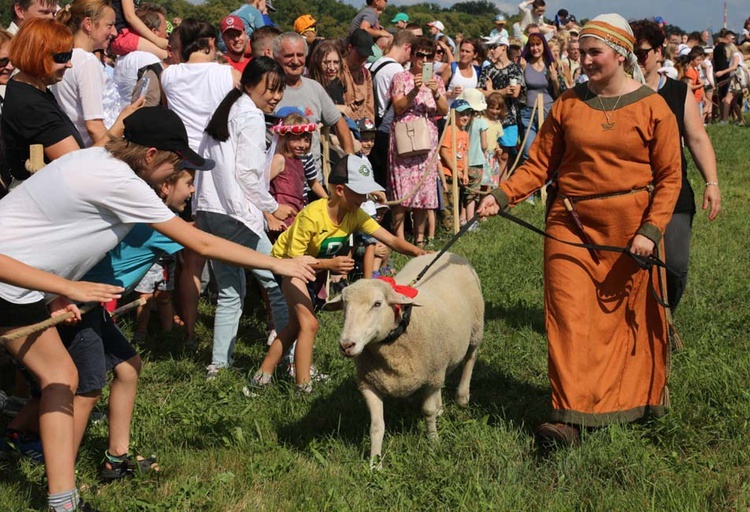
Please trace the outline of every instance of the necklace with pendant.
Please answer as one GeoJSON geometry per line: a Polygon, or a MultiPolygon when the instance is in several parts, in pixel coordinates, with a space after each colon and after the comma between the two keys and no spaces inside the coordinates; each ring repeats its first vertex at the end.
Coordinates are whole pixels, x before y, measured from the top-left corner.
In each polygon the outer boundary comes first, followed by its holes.
{"type": "Polygon", "coordinates": [[[617,99],[612,109],[608,113],[605,108],[600,96],[596,95],[602,110],[606,118],[606,122],[601,124],[603,131],[610,131],[615,127],[615,122],[611,121],[611,117],[616,109],[623,94],[625,86],[628,83],[624,84],[620,94],[617,99]]]}

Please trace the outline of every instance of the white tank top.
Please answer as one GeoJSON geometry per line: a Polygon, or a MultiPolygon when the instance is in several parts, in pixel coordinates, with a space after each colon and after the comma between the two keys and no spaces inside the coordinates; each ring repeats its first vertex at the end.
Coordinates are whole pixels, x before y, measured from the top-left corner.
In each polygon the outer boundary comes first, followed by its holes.
{"type": "Polygon", "coordinates": [[[464,90],[468,88],[477,88],[478,82],[478,77],[476,72],[476,68],[472,65],[470,68],[472,73],[472,76],[468,78],[463,76],[460,70],[457,65],[454,73],[448,86],[449,89],[453,89],[456,87],[462,87],[464,90]]]}

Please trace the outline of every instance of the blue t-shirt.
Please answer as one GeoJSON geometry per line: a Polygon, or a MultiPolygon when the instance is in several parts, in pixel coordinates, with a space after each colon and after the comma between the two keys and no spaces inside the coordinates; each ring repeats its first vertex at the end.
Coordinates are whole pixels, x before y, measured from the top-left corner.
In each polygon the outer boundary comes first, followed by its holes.
{"type": "Polygon", "coordinates": [[[261,12],[253,6],[248,4],[245,4],[240,7],[231,13],[241,18],[245,26],[246,32],[248,37],[257,29],[266,25],[266,22],[261,12]]]}
{"type": "Polygon", "coordinates": [[[129,291],[136,286],[154,263],[162,256],[166,254],[173,254],[180,251],[183,247],[145,224],[136,224],[134,228],[125,236],[118,246],[113,249],[81,279],[87,281],[122,286],[129,291]]]}

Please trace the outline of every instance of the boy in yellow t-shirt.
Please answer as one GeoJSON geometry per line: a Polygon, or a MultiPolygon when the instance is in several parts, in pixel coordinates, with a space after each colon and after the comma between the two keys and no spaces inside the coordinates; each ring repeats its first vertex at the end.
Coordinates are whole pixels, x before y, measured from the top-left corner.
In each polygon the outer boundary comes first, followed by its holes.
{"type": "MultiPolygon", "coordinates": [[[[354,269],[354,260],[347,255],[339,255],[347,245],[347,239],[352,233],[361,232],[370,235],[399,253],[415,256],[425,254],[424,250],[396,237],[383,228],[365,212],[360,207],[369,194],[384,191],[374,180],[372,168],[367,160],[354,155],[347,155],[338,162],[328,179],[330,196],[313,202],[298,213],[292,225],[280,235],[272,249],[272,256],[279,258],[291,258],[301,255],[309,255],[318,259],[313,266],[318,272],[331,271],[344,274],[354,269]]],[[[283,277],[282,290],[289,308],[289,322],[273,342],[259,370],[252,379],[253,385],[264,386],[270,384],[272,374],[287,349],[297,340],[294,356],[296,370],[295,375],[296,382],[300,389],[306,392],[312,392],[310,370],[314,341],[319,323],[314,313],[312,298],[305,282],[300,279],[283,277]]]]}

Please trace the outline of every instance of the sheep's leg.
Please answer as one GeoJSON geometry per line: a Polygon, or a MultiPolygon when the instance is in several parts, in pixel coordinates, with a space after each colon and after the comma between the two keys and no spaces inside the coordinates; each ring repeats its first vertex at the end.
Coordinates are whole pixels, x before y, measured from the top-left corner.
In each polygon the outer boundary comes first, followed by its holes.
{"type": "Polygon", "coordinates": [[[371,420],[370,427],[371,448],[370,453],[370,463],[372,467],[381,456],[382,444],[385,428],[382,395],[373,387],[366,383],[361,383],[359,387],[368,408],[371,420]]]}
{"type": "Polygon", "coordinates": [[[429,388],[426,391],[425,399],[422,406],[422,411],[425,417],[427,427],[428,437],[434,440],[438,440],[437,423],[437,418],[442,412],[442,404],[441,387],[429,388]]]}
{"type": "Polygon", "coordinates": [[[474,366],[476,362],[478,349],[478,345],[471,344],[464,359],[464,365],[460,382],[458,387],[456,399],[457,404],[462,407],[466,407],[468,404],[470,392],[470,383],[474,366]]]}

